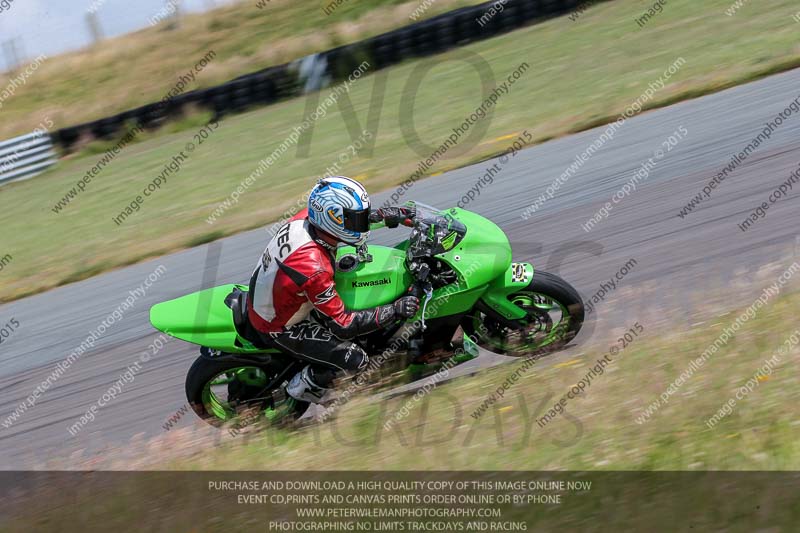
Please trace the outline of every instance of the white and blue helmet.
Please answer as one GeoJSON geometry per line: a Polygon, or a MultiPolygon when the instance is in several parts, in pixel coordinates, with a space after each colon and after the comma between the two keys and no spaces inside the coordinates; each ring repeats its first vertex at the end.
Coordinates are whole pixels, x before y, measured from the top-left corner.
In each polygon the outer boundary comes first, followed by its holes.
{"type": "Polygon", "coordinates": [[[342,242],[356,246],[365,243],[369,235],[370,200],[367,191],[361,184],[354,180],[343,176],[322,178],[311,192],[308,201],[308,220],[315,227],[331,235],[342,242]]]}

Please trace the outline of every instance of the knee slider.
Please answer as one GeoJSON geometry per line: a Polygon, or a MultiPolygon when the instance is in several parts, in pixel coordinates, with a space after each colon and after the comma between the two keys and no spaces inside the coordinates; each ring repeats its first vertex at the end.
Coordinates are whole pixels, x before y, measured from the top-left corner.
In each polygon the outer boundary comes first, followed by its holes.
{"type": "Polygon", "coordinates": [[[345,368],[350,371],[355,372],[359,372],[367,367],[369,359],[367,353],[358,344],[350,343],[345,356],[345,368]]]}

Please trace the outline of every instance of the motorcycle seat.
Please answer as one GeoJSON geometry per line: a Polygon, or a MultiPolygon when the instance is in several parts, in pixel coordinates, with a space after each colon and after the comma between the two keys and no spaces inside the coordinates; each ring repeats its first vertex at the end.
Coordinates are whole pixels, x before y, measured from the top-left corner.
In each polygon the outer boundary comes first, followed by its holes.
{"type": "Polygon", "coordinates": [[[241,338],[248,341],[258,348],[268,348],[270,347],[252,325],[249,320],[247,310],[247,305],[248,291],[242,290],[238,287],[235,287],[225,300],[226,305],[231,309],[235,330],[241,338]]]}
{"type": "Polygon", "coordinates": [[[238,334],[243,338],[248,339],[249,322],[247,316],[247,292],[242,290],[237,287],[226,297],[225,303],[231,309],[235,328],[238,334]]]}

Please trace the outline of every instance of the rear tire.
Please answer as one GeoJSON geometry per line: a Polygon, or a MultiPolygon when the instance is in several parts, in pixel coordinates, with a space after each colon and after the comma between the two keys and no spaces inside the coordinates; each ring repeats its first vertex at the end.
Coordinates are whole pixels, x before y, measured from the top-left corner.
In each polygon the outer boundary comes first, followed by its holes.
{"type": "Polygon", "coordinates": [[[518,357],[547,354],[563,347],[575,337],[581,329],[584,319],[584,305],[578,292],[568,283],[556,275],[541,271],[536,271],[532,280],[527,287],[508,296],[510,300],[528,312],[526,329],[520,331],[516,322],[506,319],[496,317],[478,310],[465,317],[462,323],[465,333],[475,340],[479,346],[493,352],[518,357]],[[554,321],[548,309],[556,312],[558,322],[554,321]]]}
{"type": "MultiPolygon", "coordinates": [[[[283,380],[273,389],[267,390],[265,386],[287,367],[274,362],[261,365],[254,363],[245,363],[235,360],[217,359],[201,356],[193,363],[186,376],[185,389],[188,402],[198,417],[213,426],[220,427],[238,417],[250,421],[255,413],[260,417],[264,410],[273,406],[272,391],[279,387],[283,380]],[[227,393],[226,401],[221,402],[216,397],[210,398],[209,393],[213,394],[210,383],[223,377],[231,379],[228,383],[217,384],[227,393]],[[219,416],[224,410],[225,416],[219,416]],[[212,405],[216,407],[216,414],[212,405]]],[[[297,401],[292,419],[299,418],[308,407],[309,403],[297,401]]],[[[291,379],[291,372],[284,378],[291,379]]]]}

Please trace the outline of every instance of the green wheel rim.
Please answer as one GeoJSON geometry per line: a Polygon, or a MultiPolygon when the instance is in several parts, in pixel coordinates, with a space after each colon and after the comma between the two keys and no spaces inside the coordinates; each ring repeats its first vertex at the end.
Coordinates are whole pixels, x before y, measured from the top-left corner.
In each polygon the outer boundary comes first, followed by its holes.
{"type": "Polygon", "coordinates": [[[252,366],[244,366],[225,370],[208,381],[204,387],[202,394],[202,400],[206,411],[221,420],[227,421],[236,417],[238,413],[235,407],[226,399],[221,398],[213,388],[224,388],[228,390],[238,382],[244,385],[254,387],[265,387],[268,383],[267,375],[260,368],[252,366]]]}
{"type": "MultiPolygon", "coordinates": [[[[527,342],[521,347],[530,352],[540,350],[561,340],[569,330],[571,319],[567,307],[550,296],[532,291],[523,291],[510,295],[510,301],[519,307],[527,310],[529,323],[533,327],[526,332],[527,342]],[[560,314],[555,321],[551,315],[554,311],[560,314]],[[543,320],[546,315],[547,320],[543,320]]],[[[473,328],[481,342],[504,353],[509,347],[506,338],[495,336],[481,330],[482,320],[480,315],[475,315],[473,319],[473,328]]]]}

